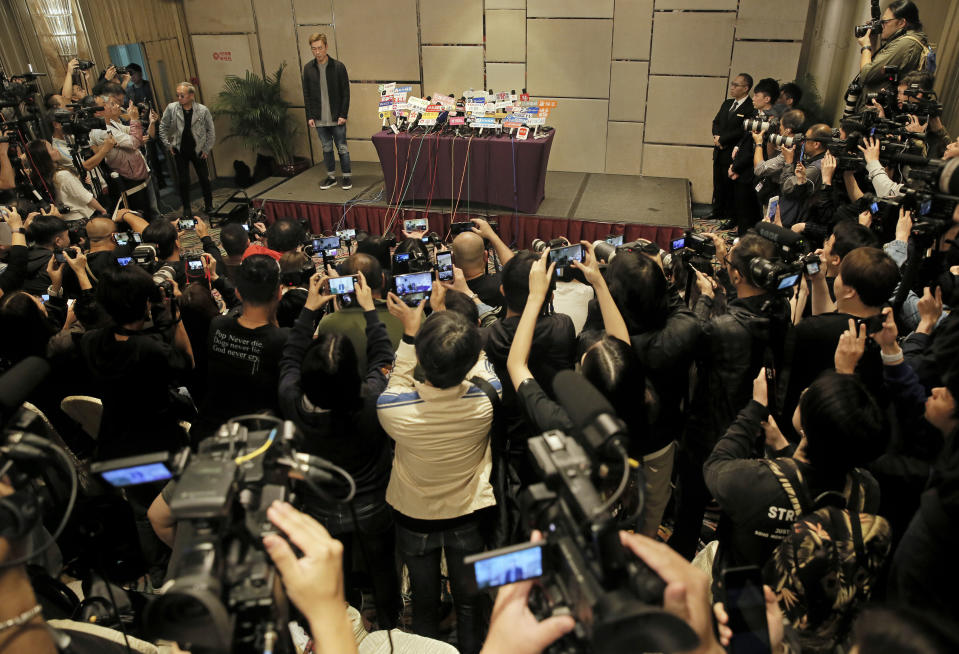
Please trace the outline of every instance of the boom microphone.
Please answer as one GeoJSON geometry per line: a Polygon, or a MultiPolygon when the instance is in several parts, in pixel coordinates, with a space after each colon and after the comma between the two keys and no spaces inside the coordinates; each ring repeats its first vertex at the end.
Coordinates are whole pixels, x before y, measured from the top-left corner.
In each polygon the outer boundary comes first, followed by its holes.
{"type": "Polygon", "coordinates": [[[569,370],[560,371],[554,378],[553,389],[555,395],[568,414],[578,434],[582,436],[582,444],[595,455],[618,456],[623,451],[628,432],[625,423],[617,417],[614,409],[607,399],[579,373],[569,370]]]}

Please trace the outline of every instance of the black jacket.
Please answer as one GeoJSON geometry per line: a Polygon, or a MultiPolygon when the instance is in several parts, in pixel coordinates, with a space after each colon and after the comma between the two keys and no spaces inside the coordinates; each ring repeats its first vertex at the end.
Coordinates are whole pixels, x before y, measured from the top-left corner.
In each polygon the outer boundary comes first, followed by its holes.
{"type": "Polygon", "coordinates": [[[712,122],[712,135],[719,135],[720,145],[725,149],[732,149],[743,135],[743,124],[744,118],[753,114],[753,105],[751,99],[747,97],[734,114],[730,114],[730,108],[734,100],[730,98],[724,101],[712,122]]]}
{"type": "Polygon", "coordinates": [[[27,252],[26,275],[26,279],[23,285],[23,290],[34,295],[39,296],[47,293],[47,289],[51,284],[50,278],[46,271],[46,267],[49,260],[53,253],[50,249],[34,246],[29,248],[27,252]]]}
{"type": "MultiPolygon", "coordinates": [[[[328,56],[326,72],[328,91],[332,118],[335,122],[339,118],[347,119],[350,105],[350,81],[345,65],[341,62],[328,56]]],[[[322,116],[322,105],[319,67],[315,58],[304,66],[303,73],[303,90],[306,115],[307,119],[321,120],[322,116]]]]}
{"type": "Polygon", "coordinates": [[[714,445],[752,395],[752,382],[765,362],[767,346],[777,364],[782,361],[783,335],[789,320],[789,306],[768,294],[743,299],[737,298],[729,303],[728,312],[711,320],[707,320],[712,301],[703,295],[695,306],[695,313],[704,321],[703,332],[696,354],[698,378],[693,397],[684,445],[695,455],[706,458],[714,445]],[[769,299],[774,303],[764,310],[764,306],[769,299]]]}
{"type": "MultiPolygon", "coordinates": [[[[758,459],[750,458],[762,433],[761,423],[768,418],[767,408],[750,399],[712,451],[703,468],[706,485],[723,511],[720,529],[720,548],[715,569],[747,565],[763,566],[779,542],[788,532],[793,522],[798,518],[785,491],[768,466],[758,459]]],[[[847,475],[825,475],[809,464],[796,461],[811,498],[829,490],[843,491],[847,475]]],[[[859,469],[865,488],[863,511],[876,514],[879,506],[879,486],[868,472],[859,469]]],[[[787,455],[784,451],[775,453],[780,456],[787,455]]]]}

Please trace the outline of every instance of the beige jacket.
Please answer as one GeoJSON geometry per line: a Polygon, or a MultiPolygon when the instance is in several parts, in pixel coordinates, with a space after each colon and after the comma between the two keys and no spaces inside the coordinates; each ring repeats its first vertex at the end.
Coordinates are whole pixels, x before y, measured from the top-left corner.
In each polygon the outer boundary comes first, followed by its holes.
{"type": "MultiPolygon", "coordinates": [[[[402,342],[398,346],[394,368],[386,389],[376,403],[380,423],[396,444],[394,460],[386,495],[387,502],[402,514],[415,519],[433,520],[456,518],[495,504],[492,486],[489,481],[492,464],[489,435],[494,410],[483,391],[467,381],[448,389],[439,389],[414,380],[412,375],[416,362],[415,346],[402,342]]],[[[501,394],[501,385],[486,356],[482,352],[477,362],[466,376],[467,380],[474,376],[484,378],[501,394]]]]}

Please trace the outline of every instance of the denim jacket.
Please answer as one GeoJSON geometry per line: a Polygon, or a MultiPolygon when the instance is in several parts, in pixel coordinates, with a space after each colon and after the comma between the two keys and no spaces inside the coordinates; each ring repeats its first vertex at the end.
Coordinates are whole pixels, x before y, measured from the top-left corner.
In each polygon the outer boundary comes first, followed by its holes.
{"type": "MultiPolygon", "coordinates": [[[[191,123],[191,130],[194,137],[196,153],[210,153],[215,143],[215,130],[212,115],[208,108],[204,105],[194,102],[193,107],[193,117],[191,123]]],[[[165,109],[159,125],[159,136],[166,149],[179,148],[181,143],[185,120],[183,110],[178,102],[172,102],[165,109]]]]}

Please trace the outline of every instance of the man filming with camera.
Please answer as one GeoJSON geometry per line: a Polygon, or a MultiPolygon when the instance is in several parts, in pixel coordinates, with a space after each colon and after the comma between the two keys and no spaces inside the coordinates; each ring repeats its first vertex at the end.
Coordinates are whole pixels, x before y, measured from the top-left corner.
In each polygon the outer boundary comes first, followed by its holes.
{"type": "Polygon", "coordinates": [[[150,220],[158,216],[157,203],[154,189],[150,181],[150,170],[144,157],[140,150],[144,142],[143,127],[137,107],[131,103],[127,108],[127,114],[130,118],[130,126],[121,123],[121,108],[116,99],[107,95],[96,96],[96,105],[100,107],[97,116],[103,118],[106,124],[106,128],[91,130],[89,136],[90,146],[94,151],[94,155],[82,162],[85,170],[91,170],[102,162],[106,163],[111,170],[119,174],[123,192],[127,200],[129,207],[139,211],[150,220]]]}

